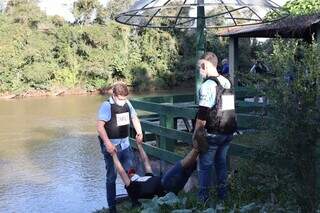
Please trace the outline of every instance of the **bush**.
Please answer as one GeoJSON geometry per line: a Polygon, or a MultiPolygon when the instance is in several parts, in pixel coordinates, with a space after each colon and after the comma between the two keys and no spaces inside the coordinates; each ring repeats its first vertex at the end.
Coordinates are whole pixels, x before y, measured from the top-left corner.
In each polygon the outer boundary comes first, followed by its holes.
{"type": "Polygon", "coordinates": [[[295,195],[296,201],[304,212],[315,212],[319,199],[316,199],[316,157],[315,153],[316,147],[319,142],[320,128],[320,113],[319,108],[320,87],[319,83],[320,75],[319,69],[320,65],[320,50],[317,44],[308,45],[300,41],[286,41],[278,39],[273,46],[273,54],[265,56],[275,75],[267,85],[273,85],[272,87],[268,86],[265,89],[271,102],[274,106],[271,111],[272,115],[280,122],[273,126],[271,131],[276,134],[276,147],[279,152],[284,154],[286,158],[291,160],[294,166],[292,173],[294,177],[292,180],[292,186],[295,190],[295,195]]]}

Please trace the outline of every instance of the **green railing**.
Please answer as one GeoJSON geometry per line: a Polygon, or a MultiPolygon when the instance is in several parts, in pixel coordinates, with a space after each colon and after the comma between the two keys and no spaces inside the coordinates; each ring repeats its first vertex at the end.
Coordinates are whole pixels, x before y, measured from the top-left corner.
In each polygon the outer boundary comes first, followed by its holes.
{"type": "MultiPolygon", "coordinates": [[[[145,149],[148,154],[165,161],[172,163],[183,157],[174,152],[176,143],[177,141],[190,144],[192,141],[192,132],[177,130],[177,123],[178,119],[182,119],[185,121],[196,118],[195,117],[197,110],[196,106],[193,103],[194,97],[191,95],[168,95],[170,96],[150,97],[132,100],[131,102],[135,109],[143,111],[145,115],[140,117],[142,127],[146,141],[156,141],[157,146],[152,146],[147,143],[143,144],[145,149]]],[[[265,116],[262,116],[262,112],[266,112],[267,107],[265,104],[255,103],[251,103],[240,100],[236,100],[236,105],[239,129],[266,129],[269,122],[263,122],[271,119],[265,116]],[[251,114],[245,114],[250,112],[251,114]]],[[[237,140],[246,135],[241,135],[239,136],[235,136],[230,148],[230,155],[248,159],[252,158],[258,150],[252,147],[237,144],[237,140]]],[[[241,99],[254,96],[254,91],[250,89],[238,88],[236,95],[237,99],[241,99]]],[[[259,150],[259,154],[272,157],[276,160],[277,156],[275,153],[271,153],[259,150]]],[[[279,158],[278,160],[279,164],[288,167],[288,161],[279,158]]],[[[134,139],[131,137],[131,145],[135,147],[134,139]]]]}

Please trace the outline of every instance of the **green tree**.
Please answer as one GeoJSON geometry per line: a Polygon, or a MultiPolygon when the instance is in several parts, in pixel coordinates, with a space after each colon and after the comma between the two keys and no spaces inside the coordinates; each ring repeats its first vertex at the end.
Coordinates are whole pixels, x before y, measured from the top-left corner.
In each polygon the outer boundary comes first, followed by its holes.
{"type": "Polygon", "coordinates": [[[9,0],[7,4],[6,11],[5,11],[8,16],[12,18],[15,23],[27,24],[31,27],[37,27],[41,20],[43,20],[46,18],[45,13],[41,11],[38,5],[36,0],[9,0]]]}
{"type": "Polygon", "coordinates": [[[75,2],[74,1],[73,9],[72,11],[77,23],[84,24],[88,24],[93,21],[95,17],[94,17],[98,7],[100,7],[100,4],[98,0],[79,0],[75,2]]]}
{"type": "Polygon", "coordinates": [[[320,11],[320,1],[318,0],[289,0],[282,8],[290,12],[290,14],[295,15],[303,15],[315,13],[320,11]]]}
{"type": "Polygon", "coordinates": [[[105,24],[109,19],[108,12],[107,8],[102,5],[101,5],[97,7],[96,17],[94,21],[99,24],[105,24]]]}
{"type": "Polygon", "coordinates": [[[272,133],[276,133],[276,146],[274,146],[277,152],[281,153],[291,161],[293,166],[291,171],[293,175],[291,187],[294,189],[296,201],[301,208],[302,212],[316,212],[319,204],[319,200],[316,196],[316,150],[316,145],[319,141],[318,137],[320,134],[319,100],[320,88],[319,82],[320,76],[319,72],[320,62],[320,50],[318,44],[307,45],[297,41],[290,42],[281,40],[274,43],[272,54],[265,56],[275,74],[275,78],[270,79],[265,89],[268,93],[271,102],[274,106],[271,112],[278,122],[274,124],[274,128],[271,129],[272,133]]]}
{"type": "Polygon", "coordinates": [[[132,0],[109,0],[108,3],[106,7],[107,8],[107,12],[108,16],[110,19],[114,19],[116,15],[128,9],[130,4],[134,1],[132,0]]]}

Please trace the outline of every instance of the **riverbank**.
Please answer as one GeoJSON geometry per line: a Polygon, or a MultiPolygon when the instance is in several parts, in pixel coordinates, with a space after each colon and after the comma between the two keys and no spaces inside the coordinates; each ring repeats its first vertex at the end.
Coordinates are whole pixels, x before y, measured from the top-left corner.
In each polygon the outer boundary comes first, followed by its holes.
{"type": "Polygon", "coordinates": [[[38,97],[48,97],[57,96],[76,95],[88,95],[103,94],[107,94],[108,92],[107,88],[99,89],[93,91],[89,91],[84,89],[78,88],[74,88],[72,89],[60,89],[48,91],[49,90],[29,90],[25,92],[19,93],[9,93],[11,92],[0,93],[0,99],[17,99],[21,98],[38,97]]]}
{"type": "MultiPolygon", "coordinates": [[[[21,99],[19,98],[41,97],[67,96],[70,95],[105,95],[110,94],[112,93],[111,88],[112,87],[104,87],[106,88],[102,88],[94,90],[89,90],[91,91],[81,88],[71,88],[73,89],[62,88],[50,90],[39,90],[41,89],[27,90],[29,91],[19,93],[9,92],[0,93],[0,100],[21,99]]],[[[137,92],[131,87],[129,87],[130,93],[137,94],[142,94],[157,93],[161,94],[166,93],[169,91],[174,91],[175,93],[192,92],[194,88],[192,83],[183,83],[180,85],[175,87],[164,89],[160,89],[156,90],[152,89],[142,92],[143,91],[137,92]]]]}

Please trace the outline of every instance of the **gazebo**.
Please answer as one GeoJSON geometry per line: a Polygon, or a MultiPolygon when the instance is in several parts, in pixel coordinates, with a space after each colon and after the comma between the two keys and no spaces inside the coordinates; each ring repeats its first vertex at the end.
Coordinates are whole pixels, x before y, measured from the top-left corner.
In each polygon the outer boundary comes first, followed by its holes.
{"type": "MultiPolygon", "coordinates": [[[[288,14],[284,11],[280,11],[280,5],[281,1],[277,0],[258,0],[256,1],[246,0],[177,0],[136,0],[128,10],[117,15],[115,19],[117,22],[131,26],[149,28],[165,28],[188,29],[196,29],[196,56],[199,58],[205,51],[205,30],[211,28],[220,28],[235,27],[272,22],[281,19],[288,14]],[[262,18],[269,12],[272,12],[273,14],[277,14],[277,18],[271,19],[266,19],[262,18]]],[[[195,70],[195,103],[199,102],[198,92],[200,88],[201,81],[200,74],[195,70]]],[[[233,72],[230,73],[232,83],[234,77],[233,72]]]]}
{"type": "MultiPolygon", "coordinates": [[[[309,43],[316,42],[320,43],[320,13],[315,13],[317,14],[298,16],[289,16],[283,19],[276,22],[271,23],[267,23],[254,26],[247,26],[225,29],[218,34],[219,36],[226,37],[230,37],[229,50],[229,71],[233,75],[238,69],[238,57],[239,53],[238,42],[239,38],[274,38],[279,37],[289,39],[301,39],[309,43]]],[[[316,196],[319,197],[320,195],[320,144],[318,143],[314,149],[314,153],[316,157],[316,176],[315,182],[316,196]]]]}
{"type": "Polygon", "coordinates": [[[317,42],[320,42],[320,12],[312,15],[296,16],[289,16],[283,19],[276,22],[267,23],[251,26],[246,26],[224,29],[217,35],[224,37],[230,37],[229,50],[229,72],[233,74],[230,74],[233,76],[238,67],[238,53],[239,55],[238,42],[239,38],[274,38],[278,37],[285,38],[291,38],[302,39],[309,43],[313,41],[313,37],[317,42]]]}

